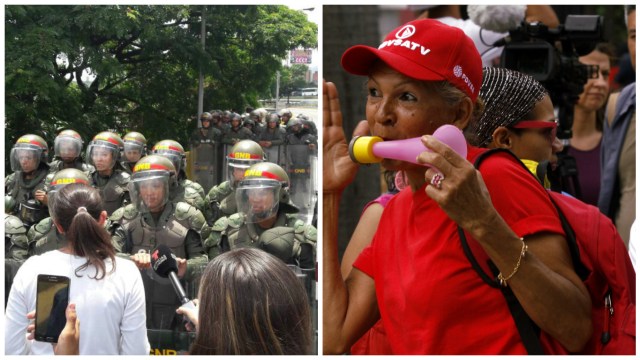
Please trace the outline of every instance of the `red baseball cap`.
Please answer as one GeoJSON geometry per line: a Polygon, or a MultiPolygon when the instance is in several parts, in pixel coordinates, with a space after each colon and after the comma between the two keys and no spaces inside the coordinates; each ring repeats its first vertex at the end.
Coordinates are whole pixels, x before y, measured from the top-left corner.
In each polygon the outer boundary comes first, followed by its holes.
{"type": "Polygon", "coordinates": [[[346,50],[342,57],[341,64],[347,72],[357,75],[369,75],[372,66],[376,60],[380,60],[403,75],[419,80],[436,81],[448,81],[466,94],[475,102],[482,83],[482,60],[472,40],[460,29],[446,25],[437,20],[429,19],[421,19],[409,22],[391,31],[377,49],[369,46],[357,45],[346,50]]]}

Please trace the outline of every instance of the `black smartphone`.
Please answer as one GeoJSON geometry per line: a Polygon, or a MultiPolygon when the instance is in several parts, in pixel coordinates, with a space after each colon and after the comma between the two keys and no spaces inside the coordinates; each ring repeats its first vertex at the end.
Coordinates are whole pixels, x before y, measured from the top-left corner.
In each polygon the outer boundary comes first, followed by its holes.
{"type": "Polygon", "coordinates": [[[35,340],[44,342],[57,343],[60,334],[66,323],[66,310],[69,300],[69,291],[70,279],[64,276],[39,274],[37,278],[37,292],[36,307],[35,330],[35,340]]]}

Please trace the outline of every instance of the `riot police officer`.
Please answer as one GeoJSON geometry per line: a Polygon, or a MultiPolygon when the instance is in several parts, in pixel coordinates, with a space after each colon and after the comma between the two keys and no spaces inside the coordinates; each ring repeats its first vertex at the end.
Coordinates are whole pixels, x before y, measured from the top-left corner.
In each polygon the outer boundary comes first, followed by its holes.
{"type": "Polygon", "coordinates": [[[261,132],[258,138],[258,142],[263,148],[266,154],[267,161],[276,163],[282,166],[284,163],[284,152],[285,130],[278,126],[280,120],[278,114],[270,114],[267,118],[267,126],[265,130],[261,132]]]}
{"type": "Polygon", "coordinates": [[[129,192],[127,187],[130,179],[130,175],[124,171],[119,161],[124,147],[123,141],[117,134],[106,131],[95,135],[93,139],[87,147],[87,161],[96,168],[89,174],[90,182],[99,190],[108,214],[112,214],[114,211],[130,202],[129,192]]]}
{"type": "Polygon", "coordinates": [[[146,294],[147,328],[152,329],[169,329],[176,328],[175,311],[181,305],[169,280],[158,276],[150,267],[150,252],[160,244],[168,246],[178,259],[178,277],[186,281],[195,280],[208,260],[202,246],[201,236],[207,237],[210,231],[202,213],[194,207],[184,202],[172,203],[169,199],[169,187],[175,180],[176,169],[169,159],[156,155],[150,155],[143,158],[136,164],[129,187],[132,198],[132,203],[116,211],[110,218],[112,226],[112,238],[117,250],[121,253],[129,254],[141,271],[146,294]]]}
{"type": "MultiPolygon", "coordinates": [[[[29,249],[29,256],[36,255],[40,255],[48,251],[59,249],[67,245],[67,240],[64,234],[59,233],[51,217],[47,217],[30,228],[27,234],[28,243],[30,244],[29,249]]],[[[55,195],[65,186],[69,184],[83,184],[87,186],[91,185],[89,178],[83,171],[73,168],[64,169],[56,173],[51,181],[48,192],[50,207],[55,206],[55,195]]]]}
{"type": "Polygon", "coordinates": [[[196,129],[192,134],[190,140],[191,144],[209,143],[214,144],[219,143],[222,136],[222,132],[217,128],[213,126],[213,115],[208,112],[203,112],[200,117],[201,127],[196,129]]]}
{"type": "Polygon", "coordinates": [[[268,161],[252,165],[245,171],[245,175],[238,185],[235,194],[239,212],[228,217],[223,217],[217,220],[212,229],[211,235],[205,242],[205,246],[211,259],[220,253],[238,247],[255,247],[260,248],[276,256],[288,264],[292,264],[304,269],[315,269],[315,249],[317,238],[316,229],[300,220],[295,216],[299,209],[290,201],[289,188],[289,177],[281,167],[268,161]]]}
{"type": "Polygon", "coordinates": [[[292,112],[288,109],[281,109],[278,115],[279,115],[281,122],[281,126],[286,129],[289,121],[292,117],[293,116],[292,112]]]}
{"type": "Polygon", "coordinates": [[[252,140],[253,138],[253,133],[248,129],[242,126],[242,119],[239,114],[233,113],[230,118],[230,122],[231,126],[227,132],[223,135],[222,142],[224,144],[234,144],[241,140],[249,139],[252,140]]]}
{"type": "Polygon", "coordinates": [[[289,121],[288,126],[288,134],[286,138],[287,148],[287,166],[288,170],[291,175],[291,189],[294,202],[299,206],[306,208],[311,208],[312,190],[310,186],[312,157],[317,156],[317,138],[303,131],[303,126],[300,118],[296,118],[289,121]]]}
{"type": "Polygon", "coordinates": [[[228,165],[227,175],[228,179],[210,190],[205,199],[211,211],[209,221],[212,225],[220,216],[228,216],[235,213],[237,210],[234,191],[237,184],[244,176],[244,171],[251,165],[265,160],[264,152],[259,144],[251,140],[243,140],[236,143],[226,157],[228,165]]]}
{"type": "Polygon", "coordinates": [[[31,134],[27,134],[22,136],[17,140],[10,153],[10,158],[11,168],[14,172],[5,178],[5,194],[11,197],[15,201],[12,213],[16,216],[28,227],[44,218],[48,216],[47,201],[45,188],[46,182],[46,177],[49,172],[49,166],[47,162],[48,147],[46,142],[42,137],[31,134]]]}
{"type": "Polygon", "coordinates": [[[54,141],[54,158],[49,165],[50,167],[50,172],[53,173],[68,168],[75,168],[84,172],[88,173],[95,168],[91,165],[87,164],[82,158],[83,141],[79,133],[71,129],[67,129],[60,132],[56,137],[54,141]]]}
{"type": "Polygon", "coordinates": [[[170,187],[169,200],[175,203],[183,201],[195,207],[204,214],[206,211],[205,195],[204,190],[200,184],[187,178],[185,171],[186,165],[186,155],[184,149],[181,144],[174,140],[167,139],[160,141],[153,146],[152,150],[152,154],[163,156],[172,162],[176,173],[176,182],[170,187]]]}
{"type": "Polygon", "coordinates": [[[133,168],[137,162],[142,157],[147,155],[147,141],[146,137],[142,134],[138,132],[130,132],[125,135],[123,139],[124,145],[124,158],[121,164],[125,171],[130,175],[132,174],[133,168]]]}

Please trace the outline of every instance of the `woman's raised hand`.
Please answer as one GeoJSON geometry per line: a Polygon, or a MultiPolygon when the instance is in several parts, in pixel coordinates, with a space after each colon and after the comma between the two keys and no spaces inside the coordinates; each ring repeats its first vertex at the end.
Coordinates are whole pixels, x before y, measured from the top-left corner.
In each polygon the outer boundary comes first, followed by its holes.
{"type": "MultiPolygon", "coordinates": [[[[343,127],[342,118],[337,90],[334,84],[330,82],[323,81],[323,192],[340,192],[348,185],[352,182],[358,169],[359,165],[353,162],[350,157],[348,151],[348,145],[343,127]]],[[[363,120],[357,125],[354,135],[366,135],[368,132],[368,126],[367,122],[363,120]]]]}

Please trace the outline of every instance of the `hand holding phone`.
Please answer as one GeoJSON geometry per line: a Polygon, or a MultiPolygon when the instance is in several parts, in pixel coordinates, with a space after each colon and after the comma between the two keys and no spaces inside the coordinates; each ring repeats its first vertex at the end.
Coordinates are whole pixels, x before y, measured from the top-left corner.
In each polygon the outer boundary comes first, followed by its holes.
{"type": "Polygon", "coordinates": [[[44,342],[57,343],[59,335],[65,326],[66,320],[65,312],[69,301],[69,290],[70,278],[63,276],[39,274],[37,278],[37,292],[35,322],[35,340],[44,342]]]}

